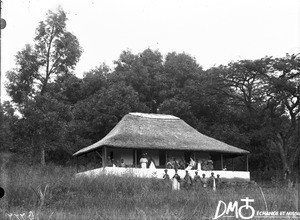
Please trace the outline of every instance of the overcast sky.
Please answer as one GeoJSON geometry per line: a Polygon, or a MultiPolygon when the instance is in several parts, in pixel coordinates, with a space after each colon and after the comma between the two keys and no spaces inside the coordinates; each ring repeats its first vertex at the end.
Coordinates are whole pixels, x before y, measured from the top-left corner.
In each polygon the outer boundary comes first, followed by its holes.
{"type": "Polygon", "coordinates": [[[113,67],[113,60],[117,60],[123,50],[129,49],[134,53],[138,53],[148,48],[157,49],[164,55],[170,52],[185,52],[196,58],[197,61],[204,69],[242,59],[257,59],[267,56],[283,57],[287,53],[300,53],[300,0],[294,0],[194,0],[50,0],[2,0],[2,16],[7,22],[6,28],[2,30],[1,50],[2,54],[2,99],[6,99],[4,92],[5,73],[14,67],[16,53],[22,49],[27,43],[32,44],[35,32],[39,22],[45,19],[48,10],[55,10],[60,4],[68,16],[67,29],[77,36],[84,51],[74,73],[81,77],[86,72],[104,62],[113,67]]]}

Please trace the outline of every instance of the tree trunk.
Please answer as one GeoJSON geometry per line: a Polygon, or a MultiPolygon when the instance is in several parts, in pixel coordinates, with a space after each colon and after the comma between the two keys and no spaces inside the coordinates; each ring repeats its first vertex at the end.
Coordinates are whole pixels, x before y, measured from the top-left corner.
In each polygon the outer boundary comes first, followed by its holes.
{"type": "Polygon", "coordinates": [[[282,164],[284,180],[285,179],[289,184],[291,180],[291,176],[293,169],[293,165],[294,161],[293,160],[291,161],[292,158],[288,155],[288,151],[287,150],[289,146],[287,146],[287,141],[284,141],[283,137],[282,136],[278,134],[276,140],[273,140],[273,143],[277,148],[280,154],[282,164]]]}

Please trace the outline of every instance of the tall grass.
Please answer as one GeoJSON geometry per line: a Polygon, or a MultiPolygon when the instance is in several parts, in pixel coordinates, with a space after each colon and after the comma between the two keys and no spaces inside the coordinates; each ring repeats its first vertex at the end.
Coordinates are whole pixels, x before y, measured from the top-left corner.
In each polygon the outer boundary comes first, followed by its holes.
{"type": "Polygon", "coordinates": [[[80,178],[75,178],[75,169],[50,165],[45,167],[31,166],[32,167],[17,165],[10,168],[9,173],[9,186],[6,190],[6,195],[8,202],[8,206],[7,210],[2,210],[2,215],[7,218],[7,213],[29,213],[31,210],[35,215],[35,219],[115,219],[211,219],[214,215],[219,199],[227,203],[230,201],[239,201],[247,197],[256,200],[252,205],[254,209],[264,211],[266,202],[269,211],[296,211],[296,203],[295,190],[282,187],[263,187],[264,201],[260,188],[252,184],[244,184],[227,187],[220,189],[215,192],[208,189],[195,189],[175,191],[171,191],[171,183],[156,179],[151,179],[133,178],[129,176],[123,177],[104,175],[94,179],[80,178]],[[41,195],[45,196],[42,202],[41,195]]]}

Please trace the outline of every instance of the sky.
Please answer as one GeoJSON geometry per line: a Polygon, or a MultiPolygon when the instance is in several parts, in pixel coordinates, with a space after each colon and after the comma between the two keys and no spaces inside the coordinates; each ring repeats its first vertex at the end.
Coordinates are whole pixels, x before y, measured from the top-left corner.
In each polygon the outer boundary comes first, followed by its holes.
{"type": "Polygon", "coordinates": [[[284,57],[286,53],[300,53],[300,0],[294,0],[148,0],[30,0],[2,0],[2,18],[6,19],[7,25],[1,32],[1,70],[2,84],[1,89],[2,101],[8,99],[4,87],[6,80],[5,73],[15,67],[15,55],[28,44],[32,44],[36,29],[40,21],[45,20],[47,11],[54,10],[61,6],[67,14],[67,30],[73,33],[78,39],[83,49],[83,53],[74,71],[78,77],[82,77],[84,73],[98,66],[104,62],[113,68],[113,61],[118,59],[122,51],[131,50],[134,54],[139,53],[148,48],[160,51],[164,56],[173,51],[179,53],[184,52],[196,58],[198,64],[205,69],[222,64],[226,65],[230,62],[245,59],[257,59],[267,56],[284,57]]]}

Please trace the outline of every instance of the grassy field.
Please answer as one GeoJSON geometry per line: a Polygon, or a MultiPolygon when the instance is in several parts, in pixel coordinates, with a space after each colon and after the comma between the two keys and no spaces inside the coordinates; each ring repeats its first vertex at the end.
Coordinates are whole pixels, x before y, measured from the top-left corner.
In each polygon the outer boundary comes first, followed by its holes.
{"type": "Polygon", "coordinates": [[[285,187],[265,186],[261,187],[254,184],[244,184],[225,187],[216,191],[200,189],[195,189],[175,191],[171,191],[171,184],[158,179],[146,179],[126,177],[106,176],[102,176],[96,179],[92,179],[74,178],[75,168],[68,168],[51,165],[43,168],[39,167],[31,167],[18,165],[9,168],[8,173],[8,184],[5,197],[0,202],[6,201],[1,210],[2,219],[66,219],[70,220],[81,219],[212,219],[215,214],[218,201],[222,199],[227,205],[229,201],[238,201],[240,206],[245,204],[240,201],[246,197],[254,199],[252,205],[255,211],[293,211],[297,210],[297,193],[295,189],[289,189],[285,187]]]}

